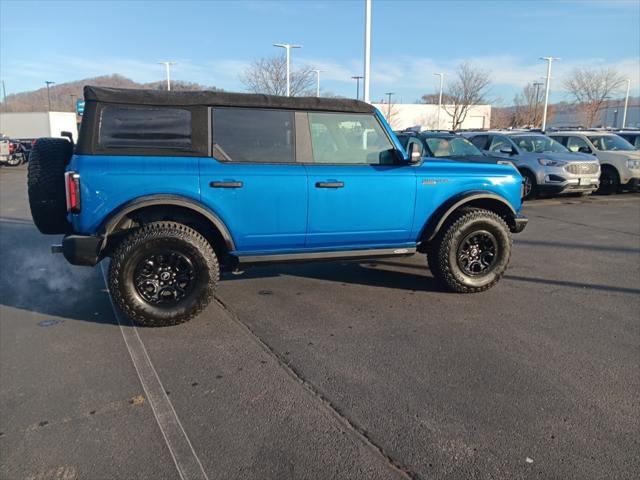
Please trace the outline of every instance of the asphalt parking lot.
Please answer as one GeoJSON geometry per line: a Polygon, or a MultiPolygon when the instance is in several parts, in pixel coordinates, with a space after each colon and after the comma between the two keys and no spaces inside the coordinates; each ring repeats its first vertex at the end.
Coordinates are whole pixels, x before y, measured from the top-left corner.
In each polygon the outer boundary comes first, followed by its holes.
{"type": "Polygon", "coordinates": [[[516,237],[511,266],[500,285],[476,296],[445,293],[433,282],[424,257],[347,263],[324,263],[255,268],[239,276],[226,276],[219,286],[218,301],[193,322],[163,329],[134,329],[113,312],[100,269],[72,267],[48,248],[59,239],[40,235],[31,222],[27,203],[25,167],[0,169],[0,479],[242,479],[535,478],[590,479],[639,478],[640,395],[640,194],[542,200],[526,204],[529,227],[516,237]]]}

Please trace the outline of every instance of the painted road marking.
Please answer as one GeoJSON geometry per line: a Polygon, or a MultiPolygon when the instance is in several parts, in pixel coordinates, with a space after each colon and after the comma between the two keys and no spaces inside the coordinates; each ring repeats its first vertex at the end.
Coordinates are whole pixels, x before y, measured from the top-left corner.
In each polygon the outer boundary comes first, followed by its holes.
{"type": "MultiPolygon", "coordinates": [[[[109,294],[113,312],[121,331],[125,343],[146,396],[180,476],[181,480],[208,480],[208,477],[178,416],[168,396],[135,325],[125,316],[120,313],[109,294]]],[[[108,284],[104,266],[102,262],[100,266],[106,287],[108,284]]]]}

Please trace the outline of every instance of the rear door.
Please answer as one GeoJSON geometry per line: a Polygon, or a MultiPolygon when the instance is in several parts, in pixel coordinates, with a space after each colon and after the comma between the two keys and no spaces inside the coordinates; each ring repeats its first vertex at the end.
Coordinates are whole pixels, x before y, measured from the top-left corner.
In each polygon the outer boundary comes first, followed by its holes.
{"type": "Polygon", "coordinates": [[[308,112],[311,148],[311,163],[307,163],[309,196],[307,248],[361,248],[390,246],[408,243],[413,220],[416,186],[415,169],[404,162],[398,163],[393,144],[374,114],[308,112]]]}
{"type": "Polygon", "coordinates": [[[200,162],[200,182],[202,202],[220,216],[228,228],[240,253],[286,251],[298,249],[304,246],[305,241],[307,214],[307,180],[305,167],[296,162],[295,133],[295,115],[293,111],[228,107],[212,109],[212,158],[202,158],[200,162]]]}

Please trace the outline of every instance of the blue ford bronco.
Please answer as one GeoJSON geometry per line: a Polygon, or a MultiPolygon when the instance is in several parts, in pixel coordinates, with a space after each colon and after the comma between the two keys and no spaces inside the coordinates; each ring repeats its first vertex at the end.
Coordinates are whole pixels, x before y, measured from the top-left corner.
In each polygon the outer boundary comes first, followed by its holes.
{"type": "Polygon", "coordinates": [[[34,223],[43,234],[65,234],[61,245],[54,246],[71,264],[92,266],[109,256],[108,286],[115,303],[137,324],[147,326],[171,325],[187,321],[201,312],[213,298],[221,269],[240,270],[246,265],[282,262],[366,258],[426,253],[432,274],[451,290],[463,293],[480,292],[493,286],[505,272],[511,253],[511,232],[521,232],[528,220],[520,214],[523,179],[511,166],[431,161],[423,164],[418,148],[405,152],[382,115],[371,105],[355,100],[302,97],[295,98],[218,92],[173,92],[84,87],[85,109],[77,146],[66,139],[40,138],[34,146],[28,172],[29,202],[34,223]]]}

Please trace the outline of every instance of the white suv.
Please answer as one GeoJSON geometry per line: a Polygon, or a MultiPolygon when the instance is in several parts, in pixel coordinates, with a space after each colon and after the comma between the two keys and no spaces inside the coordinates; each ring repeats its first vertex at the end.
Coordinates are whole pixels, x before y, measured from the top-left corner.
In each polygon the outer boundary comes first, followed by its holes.
{"type": "Polygon", "coordinates": [[[640,151],[620,136],[612,133],[601,131],[560,131],[547,133],[548,135],[561,143],[571,151],[576,152],[590,153],[597,157],[601,165],[600,187],[597,193],[608,194],[615,193],[623,189],[638,189],[640,182],[640,151]]]}

